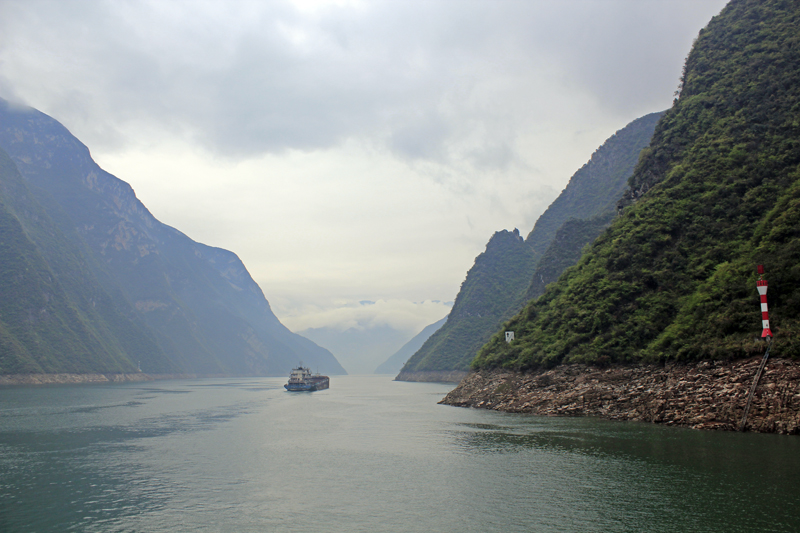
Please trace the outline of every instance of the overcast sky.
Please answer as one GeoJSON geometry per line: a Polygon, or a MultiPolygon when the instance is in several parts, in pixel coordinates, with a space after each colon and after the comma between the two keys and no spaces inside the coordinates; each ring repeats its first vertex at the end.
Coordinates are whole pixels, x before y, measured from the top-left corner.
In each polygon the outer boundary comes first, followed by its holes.
{"type": "Polygon", "coordinates": [[[99,165],[127,182],[156,217],[198,241],[232,250],[241,257],[281,320],[295,332],[310,327],[367,327],[385,324],[414,333],[445,315],[473,261],[496,230],[518,228],[527,235],[536,219],[604,140],[636,117],[670,107],[685,58],[696,35],[727,2],[721,0],[335,1],[0,1],[0,96],[35,107],[60,121],[88,146],[99,165]]]}

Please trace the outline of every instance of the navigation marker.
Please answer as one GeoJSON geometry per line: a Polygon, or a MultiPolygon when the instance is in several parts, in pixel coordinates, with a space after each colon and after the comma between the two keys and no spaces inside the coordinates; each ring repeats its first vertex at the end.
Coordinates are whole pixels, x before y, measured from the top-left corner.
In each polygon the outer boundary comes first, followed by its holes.
{"type": "Polygon", "coordinates": [[[763,265],[758,265],[757,268],[759,276],[759,280],[757,280],[757,289],[760,296],[762,319],[762,326],[763,328],[761,337],[774,337],[770,329],[768,314],[768,309],[766,296],[767,290],[767,280],[763,279],[764,270],[763,265]]]}

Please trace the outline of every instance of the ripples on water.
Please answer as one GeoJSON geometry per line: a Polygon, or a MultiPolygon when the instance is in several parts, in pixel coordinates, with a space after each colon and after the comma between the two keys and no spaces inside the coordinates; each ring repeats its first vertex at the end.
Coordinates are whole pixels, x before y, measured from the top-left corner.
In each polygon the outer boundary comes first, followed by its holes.
{"type": "Polygon", "coordinates": [[[281,379],[216,379],[130,384],[0,388],[0,531],[553,531],[800,531],[800,438],[780,436],[703,432],[631,423],[615,423],[590,419],[544,418],[454,408],[435,404],[451,386],[393,382],[386,376],[333,377],[330,390],[313,393],[284,393],[281,379]]]}

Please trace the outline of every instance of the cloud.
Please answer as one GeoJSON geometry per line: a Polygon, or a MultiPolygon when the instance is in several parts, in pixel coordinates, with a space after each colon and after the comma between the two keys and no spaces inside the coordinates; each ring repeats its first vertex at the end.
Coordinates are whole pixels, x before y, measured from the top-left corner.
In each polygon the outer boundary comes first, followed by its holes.
{"type": "Polygon", "coordinates": [[[681,59],[698,28],[688,11],[699,10],[713,14],[722,2],[609,0],[598,2],[576,0],[555,2],[429,2],[425,1],[313,4],[298,2],[5,2],[0,9],[2,85],[28,97],[32,104],[88,130],[90,145],[119,147],[167,132],[185,136],[222,157],[246,158],[291,150],[313,150],[334,147],[349,138],[369,139],[387,147],[401,157],[429,160],[469,160],[482,167],[504,166],[516,157],[515,138],[532,122],[546,122],[562,116],[564,107],[586,92],[607,113],[622,113],[631,118],[666,106],[681,69],[674,62],[676,48],[681,59]]]}
{"type": "Polygon", "coordinates": [[[453,302],[432,301],[414,302],[406,300],[395,299],[391,300],[377,300],[366,305],[362,302],[337,302],[338,306],[326,307],[311,304],[283,315],[281,321],[292,330],[299,331],[325,327],[343,332],[350,330],[366,330],[380,328],[387,326],[392,329],[406,331],[411,337],[428,325],[439,320],[448,314],[453,302]]]}

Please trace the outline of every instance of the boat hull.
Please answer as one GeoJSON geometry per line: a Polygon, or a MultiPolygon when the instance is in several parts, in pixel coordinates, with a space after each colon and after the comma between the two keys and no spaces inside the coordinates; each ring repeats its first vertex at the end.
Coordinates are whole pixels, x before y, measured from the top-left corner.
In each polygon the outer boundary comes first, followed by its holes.
{"type": "Polygon", "coordinates": [[[309,384],[285,384],[284,386],[287,391],[294,392],[312,392],[318,390],[317,385],[309,384]]]}

